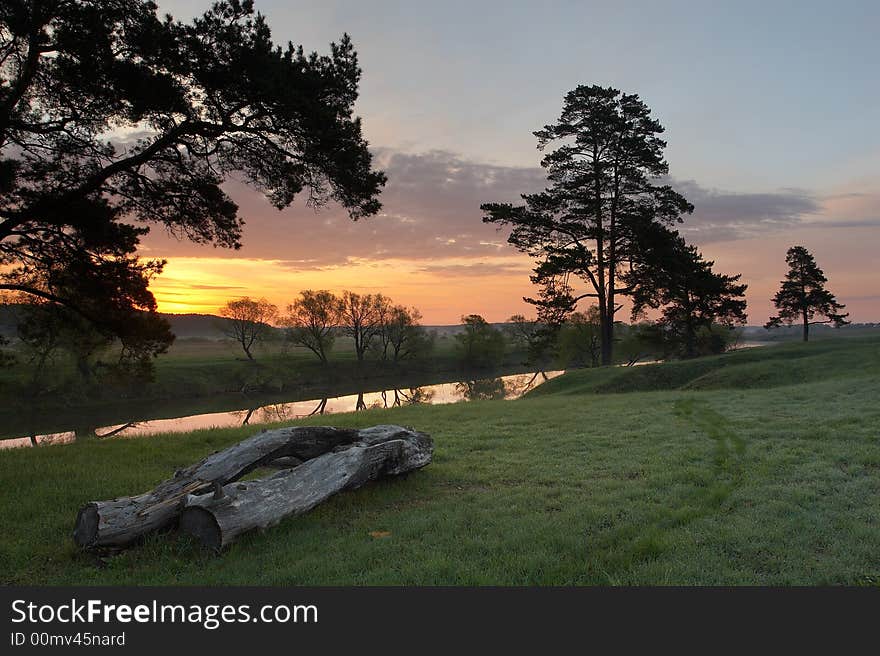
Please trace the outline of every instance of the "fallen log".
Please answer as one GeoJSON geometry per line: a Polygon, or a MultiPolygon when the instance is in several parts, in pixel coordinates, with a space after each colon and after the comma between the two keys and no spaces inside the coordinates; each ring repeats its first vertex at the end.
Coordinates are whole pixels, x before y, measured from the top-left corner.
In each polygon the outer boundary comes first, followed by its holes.
{"type": "MultiPolygon", "coordinates": [[[[128,546],[150,532],[170,526],[179,518],[180,511],[187,496],[215,489],[239,479],[252,470],[279,460],[286,465],[309,461],[342,446],[354,444],[376,434],[374,429],[355,430],[326,427],[288,427],[259,433],[226,449],[212,454],[200,462],[179,471],[151,491],[135,496],[88,503],[79,511],[74,528],[74,541],[81,547],[89,549],[115,549],[128,546]]],[[[376,427],[406,431],[399,427],[376,427]]]]}
{"type": "Polygon", "coordinates": [[[433,446],[431,438],[425,434],[394,426],[379,426],[360,431],[360,438],[357,442],[310,460],[298,466],[263,479],[225,485],[217,488],[213,494],[189,494],[180,518],[180,528],[200,540],[203,545],[218,551],[245,532],[269,527],[288,517],[305,513],[337,492],[358,487],[376,478],[404,473],[424,466],[431,461],[433,446]]]}

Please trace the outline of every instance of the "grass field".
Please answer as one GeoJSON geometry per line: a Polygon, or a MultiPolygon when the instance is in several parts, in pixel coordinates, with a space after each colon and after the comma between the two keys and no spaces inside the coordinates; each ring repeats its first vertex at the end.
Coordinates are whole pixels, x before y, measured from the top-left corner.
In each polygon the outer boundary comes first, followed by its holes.
{"type": "Polygon", "coordinates": [[[250,428],[0,452],[0,582],[7,584],[683,584],[879,584],[880,575],[880,338],[776,346],[698,360],[624,369],[581,370],[553,380],[522,400],[411,407],[333,416],[330,422],[344,427],[397,422],[432,433],[436,443],[435,462],[418,472],[337,496],[307,515],[245,538],[217,557],[175,533],[150,537],[146,543],[100,563],[74,549],[70,532],[78,507],[86,501],[142,492],[179,468],[254,431],[250,428]],[[389,532],[388,537],[372,538],[373,531],[389,532]]]}

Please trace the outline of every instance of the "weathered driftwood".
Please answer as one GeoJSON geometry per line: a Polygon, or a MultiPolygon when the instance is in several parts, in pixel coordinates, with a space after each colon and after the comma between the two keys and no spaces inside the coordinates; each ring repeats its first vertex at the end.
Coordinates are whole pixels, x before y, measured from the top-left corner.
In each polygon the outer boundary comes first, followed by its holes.
{"type": "Polygon", "coordinates": [[[373,434],[370,430],[339,429],[330,427],[289,427],[259,433],[225,450],[214,453],[198,463],[176,472],[174,477],[165,481],[149,492],[136,496],[89,503],[80,510],[75,524],[74,539],[79,546],[87,548],[119,548],[129,545],[148,533],[169,526],[177,520],[187,495],[215,489],[237,480],[254,469],[278,461],[288,466],[301,462],[306,462],[340,447],[362,441],[373,434]]]}
{"type": "Polygon", "coordinates": [[[205,546],[219,550],[247,531],[272,526],[287,517],[304,513],[339,491],[355,488],[380,477],[404,473],[424,466],[431,461],[433,446],[431,438],[425,434],[395,426],[378,426],[360,431],[358,442],[307,461],[298,466],[263,479],[225,485],[208,494],[192,494],[188,496],[180,520],[180,528],[198,538],[205,546]]]}

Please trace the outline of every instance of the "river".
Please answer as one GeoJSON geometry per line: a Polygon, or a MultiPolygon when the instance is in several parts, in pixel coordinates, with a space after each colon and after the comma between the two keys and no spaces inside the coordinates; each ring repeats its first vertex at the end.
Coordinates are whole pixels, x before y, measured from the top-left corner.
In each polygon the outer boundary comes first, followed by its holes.
{"type": "Polygon", "coordinates": [[[386,389],[333,397],[275,402],[262,405],[248,405],[232,411],[180,415],[102,426],[67,430],[61,432],[27,435],[0,440],[0,449],[72,443],[77,439],[86,437],[102,439],[146,436],[163,433],[182,433],[199,429],[221,428],[286,421],[310,416],[350,412],[374,408],[387,408],[419,404],[443,404],[486,399],[501,400],[518,398],[545,381],[561,375],[563,370],[509,375],[500,377],[443,383],[403,389],[386,389]]]}

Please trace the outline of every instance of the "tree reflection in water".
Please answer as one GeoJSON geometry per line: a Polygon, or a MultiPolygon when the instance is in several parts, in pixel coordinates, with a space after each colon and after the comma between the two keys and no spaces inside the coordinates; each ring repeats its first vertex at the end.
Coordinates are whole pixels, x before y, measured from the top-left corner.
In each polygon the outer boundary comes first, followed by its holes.
{"type": "Polygon", "coordinates": [[[516,378],[512,378],[505,383],[507,392],[505,398],[518,398],[527,393],[542,383],[550,379],[543,370],[535,372],[527,381],[518,382],[516,378]]]}
{"type": "Polygon", "coordinates": [[[21,432],[21,437],[0,438],[0,449],[65,443],[89,439],[107,439],[119,436],[150,435],[160,433],[177,433],[215,427],[251,425],[282,422],[305,417],[366,409],[370,407],[389,408],[420,404],[449,403],[462,401],[516,398],[563,372],[559,371],[544,372],[540,371],[526,374],[516,374],[498,378],[475,379],[456,383],[440,383],[423,387],[397,388],[339,396],[255,406],[244,409],[214,413],[132,421],[122,424],[105,424],[101,418],[79,417],[70,423],[79,428],[65,432],[42,434],[33,429],[21,432]]]}
{"type": "Polygon", "coordinates": [[[456,384],[456,390],[464,399],[469,401],[482,400],[497,400],[506,398],[508,391],[507,384],[500,378],[494,378],[490,379],[484,379],[465,381],[460,382],[456,384]]]}
{"type": "Polygon", "coordinates": [[[326,407],[328,399],[323,397],[319,402],[315,409],[310,412],[308,416],[321,415],[325,414],[326,407]]]}
{"type": "Polygon", "coordinates": [[[434,390],[429,390],[420,387],[405,389],[383,390],[380,394],[381,402],[377,401],[373,403],[372,407],[384,408],[423,404],[430,403],[436,393],[434,390]],[[388,394],[389,390],[393,394],[390,404],[388,394]]]}
{"type": "MultiPolygon", "coordinates": [[[[242,418],[241,425],[246,426],[251,424],[251,422],[258,424],[267,423],[274,423],[296,418],[294,403],[277,403],[252,408],[240,411],[236,411],[229,413],[234,416],[242,418]]],[[[326,398],[324,402],[326,405],[326,398]]]]}

